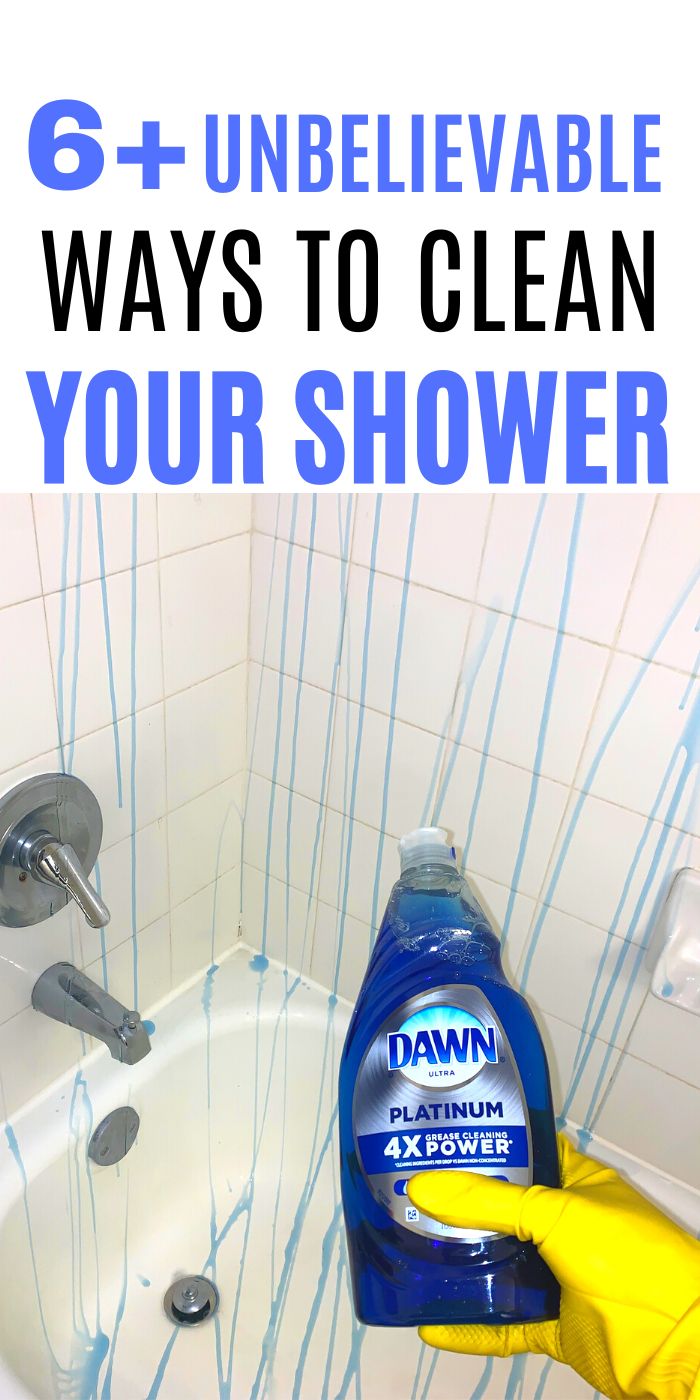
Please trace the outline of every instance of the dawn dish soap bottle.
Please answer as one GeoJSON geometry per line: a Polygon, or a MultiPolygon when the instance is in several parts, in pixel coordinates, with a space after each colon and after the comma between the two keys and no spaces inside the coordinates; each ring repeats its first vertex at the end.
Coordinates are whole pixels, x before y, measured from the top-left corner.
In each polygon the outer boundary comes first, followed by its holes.
{"type": "Polygon", "coordinates": [[[474,1170],[521,1184],[559,1185],[558,1155],[547,1062],[538,1030],[525,999],[508,983],[502,970],[498,938],[457,867],[454,851],[440,828],[423,828],[401,838],[401,874],[392,892],[346,1037],[339,1077],[341,1182],[356,1314],[366,1324],[393,1326],[480,1322],[494,1325],[557,1317],[559,1308],[559,1285],[533,1245],[491,1232],[458,1230],[419,1213],[406,1194],[407,1180],[416,1172],[441,1168],[474,1170]]]}

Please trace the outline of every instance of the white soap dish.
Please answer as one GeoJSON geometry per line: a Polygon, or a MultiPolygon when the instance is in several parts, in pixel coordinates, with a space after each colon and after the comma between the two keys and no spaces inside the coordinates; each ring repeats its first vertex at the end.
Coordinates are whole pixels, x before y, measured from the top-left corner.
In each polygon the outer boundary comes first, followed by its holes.
{"type": "Polygon", "coordinates": [[[669,894],[663,907],[649,949],[652,971],[651,990],[654,995],[667,1002],[700,1015],[700,871],[685,867],[675,876],[669,894]]]}

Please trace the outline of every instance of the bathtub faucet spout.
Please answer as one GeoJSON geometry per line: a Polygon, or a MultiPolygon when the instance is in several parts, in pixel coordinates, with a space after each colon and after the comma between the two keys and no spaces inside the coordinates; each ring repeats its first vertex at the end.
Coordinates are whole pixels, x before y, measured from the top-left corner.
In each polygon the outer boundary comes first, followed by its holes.
{"type": "Polygon", "coordinates": [[[138,1012],[124,1006],[77,968],[66,962],[59,962],[47,969],[35,983],[31,998],[34,1009],[58,1021],[78,1029],[100,1040],[107,1045],[113,1058],[132,1066],[149,1053],[151,1047],[149,1038],[138,1012]]]}

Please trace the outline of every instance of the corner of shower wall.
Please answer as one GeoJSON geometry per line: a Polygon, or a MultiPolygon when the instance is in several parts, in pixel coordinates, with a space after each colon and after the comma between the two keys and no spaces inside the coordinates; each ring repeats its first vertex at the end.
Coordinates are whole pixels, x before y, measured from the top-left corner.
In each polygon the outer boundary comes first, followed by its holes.
{"type": "Polygon", "coordinates": [[[7,1115],[79,1060],[84,1048],[77,1032],[35,1014],[29,1003],[34,980],[49,964],[62,959],[75,963],[124,1003],[144,1011],[232,947],[239,936],[241,913],[242,818],[247,782],[246,730],[252,498],[238,495],[131,496],[105,495],[7,495],[0,498],[0,655],[21,659],[0,696],[0,791],[42,771],[69,771],[83,779],[98,797],[105,830],[95,876],[113,918],[105,931],[90,930],[70,907],[30,930],[0,929],[0,1076],[7,1115]]]}

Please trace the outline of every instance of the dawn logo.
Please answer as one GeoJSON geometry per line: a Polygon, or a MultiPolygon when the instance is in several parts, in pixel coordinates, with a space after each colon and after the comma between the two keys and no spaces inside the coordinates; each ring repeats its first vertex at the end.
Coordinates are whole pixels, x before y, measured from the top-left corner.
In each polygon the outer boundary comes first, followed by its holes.
{"type": "Polygon", "coordinates": [[[485,1027],[475,1016],[456,1006],[434,1006],[418,1011],[406,1019],[398,1030],[387,1034],[387,1061],[390,1072],[398,1070],[414,1084],[426,1087],[436,1087],[440,1083],[454,1087],[473,1079],[486,1064],[495,1064],[498,1060],[495,1027],[485,1027]]]}

